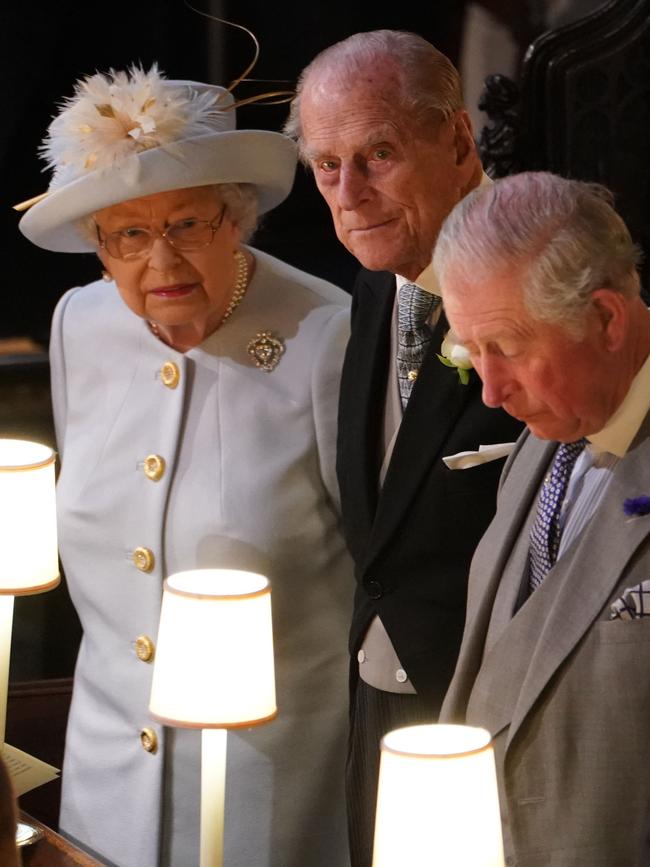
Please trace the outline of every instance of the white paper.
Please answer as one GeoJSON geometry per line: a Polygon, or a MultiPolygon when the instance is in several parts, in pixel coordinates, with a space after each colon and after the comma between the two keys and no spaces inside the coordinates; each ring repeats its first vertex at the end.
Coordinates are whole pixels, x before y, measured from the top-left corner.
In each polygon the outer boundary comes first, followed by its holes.
{"type": "Polygon", "coordinates": [[[13,784],[15,795],[19,796],[37,787],[58,777],[60,770],[16,748],[5,743],[3,748],[2,755],[13,784]]]}
{"type": "Polygon", "coordinates": [[[478,451],[467,451],[441,458],[448,468],[453,470],[460,469],[466,469],[508,456],[514,450],[515,442],[505,443],[487,445],[480,445],[478,451]]]}

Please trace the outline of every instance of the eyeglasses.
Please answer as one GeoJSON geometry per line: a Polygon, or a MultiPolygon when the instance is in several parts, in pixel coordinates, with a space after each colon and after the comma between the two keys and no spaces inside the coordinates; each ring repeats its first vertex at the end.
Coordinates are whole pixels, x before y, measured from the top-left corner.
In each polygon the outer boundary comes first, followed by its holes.
{"type": "Polygon", "coordinates": [[[175,249],[186,251],[199,249],[210,245],[223,221],[226,209],[225,204],[220,213],[211,221],[189,218],[172,223],[162,232],[156,229],[144,227],[128,227],[108,234],[103,237],[100,233],[100,227],[96,225],[97,234],[99,245],[107,251],[111,257],[128,261],[142,257],[150,251],[156,236],[163,238],[175,249]]]}

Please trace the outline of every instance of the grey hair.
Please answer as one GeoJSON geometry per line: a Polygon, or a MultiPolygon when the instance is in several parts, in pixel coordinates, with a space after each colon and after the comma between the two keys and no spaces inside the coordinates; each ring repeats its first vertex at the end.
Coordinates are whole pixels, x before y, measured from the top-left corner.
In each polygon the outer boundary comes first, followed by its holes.
{"type": "Polygon", "coordinates": [[[297,83],[296,94],[291,104],[288,118],[284,126],[284,133],[297,142],[301,159],[305,162],[303,150],[303,134],[300,116],[301,97],[306,87],[320,74],[335,70],[338,75],[354,77],[369,67],[374,67],[389,60],[397,70],[400,90],[400,106],[417,121],[424,124],[441,118],[447,119],[463,107],[462,88],[459,73],[449,59],[421,36],[408,32],[389,30],[378,30],[354,34],[320,52],[302,72],[297,83]]]}
{"type": "MultiPolygon", "coordinates": [[[[259,220],[258,213],[258,199],[254,185],[246,183],[230,183],[209,185],[214,190],[218,203],[225,205],[228,217],[240,230],[242,244],[246,243],[252,236],[257,228],[259,220]]],[[[96,224],[93,215],[89,215],[77,221],[77,230],[84,238],[97,247],[98,241],[96,224]]]]}
{"type": "Polygon", "coordinates": [[[612,193],[600,184],[564,179],[548,172],[528,172],[498,180],[492,185],[483,185],[461,200],[444,222],[434,250],[433,265],[445,295],[445,287],[455,279],[470,282],[479,292],[481,283],[488,275],[517,273],[520,279],[526,308],[537,319],[561,324],[578,338],[583,333],[584,315],[592,292],[598,288],[610,288],[632,298],[641,290],[637,268],[641,260],[640,250],[633,242],[623,220],[614,209],[612,193]]]}

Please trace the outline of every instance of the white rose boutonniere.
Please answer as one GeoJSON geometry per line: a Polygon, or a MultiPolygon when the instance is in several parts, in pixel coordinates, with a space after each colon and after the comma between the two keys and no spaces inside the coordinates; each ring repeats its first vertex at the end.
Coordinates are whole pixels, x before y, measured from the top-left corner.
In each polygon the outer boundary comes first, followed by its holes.
{"type": "Polygon", "coordinates": [[[473,367],[468,350],[456,340],[452,331],[448,331],[443,340],[441,347],[440,354],[437,354],[437,358],[445,365],[452,368],[456,368],[460,382],[464,385],[469,384],[470,375],[470,371],[473,367]]]}

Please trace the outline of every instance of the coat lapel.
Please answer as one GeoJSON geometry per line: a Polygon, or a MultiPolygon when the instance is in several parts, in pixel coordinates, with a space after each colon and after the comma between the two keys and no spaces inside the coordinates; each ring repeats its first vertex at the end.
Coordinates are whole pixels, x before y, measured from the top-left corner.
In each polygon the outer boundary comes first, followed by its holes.
{"type": "Polygon", "coordinates": [[[482,388],[477,376],[473,376],[468,386],[460,384],[456,371],[443,365],[437,358],[444,333],[449,326],[442,312],[403,417],[379,501],[369,551],[369,559],[375,556],[397,527],[432,463],[441,459],[443,444],[456,424],[459,416],[476,390],[482,388]]]}
{"type": "MultiPolygon", "coordinates": [[[[495,666],[483,667],[483,660],[492,659],[502,644],[498,639],[501,628],[511,628],[513,605],[518,593],[527,555],[526,523],[556,444],[539,441],[526,431],[518,441],[516,449],[505,468],[496,515],[475,551],[469,580],[466,625],[457,667],[443,709],[445,719],[473,721],[472,701],[480,703],[480,723],[494,733],[503,725],[504,710],[509,721],[514,704],[503,694],[501,674],[504,664],[509,665],[517,661],[506,654],[495,666]],[[489,645],[496,646],[491,652],[489,645]]],[[[506,690],[511,679],[503,678],[503,686],[506,690]]]]}
{"type": "Polygon", "coordinates": [[[389,359],[387,350],[390,340],[390,331],[395,289],[395,278],[389,273],[371,276],[353,302],[359,305],[355,313],[356,327],[348,346],[346,357],[346,381],[351,383],[350,395],[342,386],[341,399],[339,449],[338,461],[341,486],[345,486],[345,501],[352,520],[357,525],[357,534],[365,540],[369,537],[377,508],[379,467],[381,459],[377,434],[381,427],[389,359]]]}

